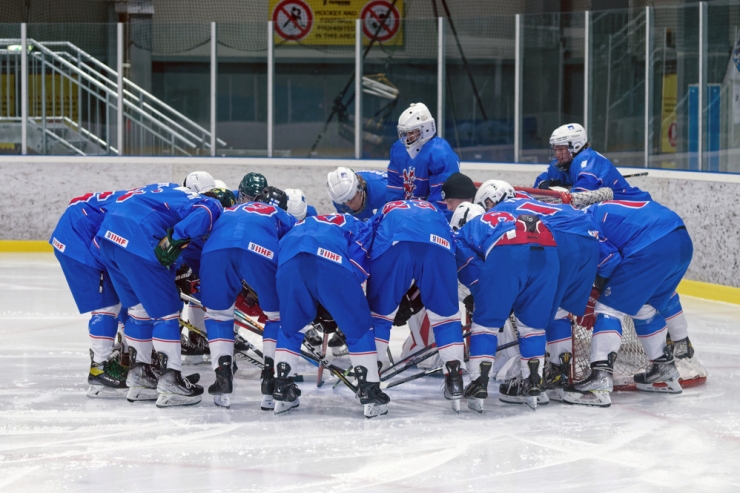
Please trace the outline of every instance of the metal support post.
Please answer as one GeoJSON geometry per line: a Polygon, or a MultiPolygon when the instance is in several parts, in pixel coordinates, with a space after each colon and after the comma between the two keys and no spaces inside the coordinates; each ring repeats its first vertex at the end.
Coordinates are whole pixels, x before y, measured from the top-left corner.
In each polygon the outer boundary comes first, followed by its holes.
{"type": "Polygon", "coordinates": [[[210,154],[212,157],[216,156],[216,147],[217,143],[216,138],[217,110],[216,106],[217,102],[216,98],[217,94],[217,31],[216,22],[211,22],[211,34],[210,57],[210,154]]]}
{"type": "Polygon", "coordinates": [[[268,21],[267,36],[267,125],[267,157],[273,157],[274,141],[274,71],[275,67],[274,46],[274,30],[273,21],[268,21]]]}
{"type": "Polygon", "coordinates": [[[523,79],[522,75],[523,65],[523,18],[521,14],[516,14],[515,21],[515,87],[514,120],[514,162],[520,163],[522,151],[522,113],[523,79]]]}
{"type": "Polygon", "coordinates": [[[708,74],[707,69],[708,27],[708,13],[707,2],[699,2],[699,52],[698,61],[699,65],[698,102],[698,169],[703,171],[704,163],[705,135],[705,129],[706,115],[705,110],[706,104],[707,78],[708,74]]]}
{"type": "Polygon", "coordinates": [[[123,78],[124,40],[124,27],[123,23],[118,23],[117,26],[117,117],[116,121],[117,129],[117,141],[118,155],[124,155],[124,111],[123,88],[123,78]]]}
{"type": "Polygon", "coordinates": [[[438,59],[437,82],[437,135],[444,139],[445,119],[445,76],[446,72],[445,49],[445,25],[443,16],[438,18],[438,59]]]}
{"type": "Polygon", "coordinates": [[[652,57],[653,49],[653,13],[652,8],[648,6],[645,11],[646,20],[645,25],[646,36],[645,41],[645,70],[644,119],[644,168],[649,167],[651,146],[651,131],[650,118],[652,111],[654,74],[653,69],[652,57]]]}
{"type": "Polygon", "coordinates": [[[28,154],[28,135],[27,131],[28,117],[28,84],[29,72],[28,68],[27,31],[27,24],[22,22],[21,27],[21,149],[22,155],[28,154]]]}
{"type": "Polygon", "coordinates": [[[363,62],[362,51],[362,20],[356,18],[355,29],[355,119],[355,136],[354,149],[355,159],[360,159],[362,156],[362,93],[363,62]]]}
{"type": "Polygon", "coordinates": [[[584,40],[584,105],[583,126],[586,131],[586,135],[591,135],[590,122],[590,95],[592,78],[591,73],[592,47],[592,36],[591,15],[590,11],[585,11],[584,40]]]}

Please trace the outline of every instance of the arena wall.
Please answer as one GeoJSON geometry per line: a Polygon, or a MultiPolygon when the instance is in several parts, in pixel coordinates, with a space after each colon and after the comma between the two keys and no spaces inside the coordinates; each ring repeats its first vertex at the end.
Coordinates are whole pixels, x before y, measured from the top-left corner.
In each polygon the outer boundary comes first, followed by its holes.
{"type": "MultiPolygon", "coordinates": [[[[204,170],[236,189],[242,176],[250,170],[264,173],[270,184],[282,188],[301,188],[312,205],[321,213],[333,211],[325,186],[326,173],[338,166],[347,166],[356,169],[385,169],[387,161],[233,158],[168,158],[104,157],[20,156],[5,157],[0,162],[0,169],[10,192],[0,198],[0,216],[3,225],[0,240],[47,240],[70,198],[92,191],[125,189],[156,182],[181,182],[188,173],[195,170],[204,170]]],[[[649,170],[649,176],[630,179],[632,184],[650,192],[656,200],[676,211],[684,220],[694,242],[694,257],[686,279],[740,288],[740,207],[736,198],[740,193],[740,175],[657,170],[649,170]]],[[[515,185],[531,185],[537,175],[546,168],[540,165],[462,163],[462,171],[478,181],[494,178],[503,179],[515,185]]],[[[642,171],[634,168],[623,168],[621,173],[628,174],[642,171]]]]}

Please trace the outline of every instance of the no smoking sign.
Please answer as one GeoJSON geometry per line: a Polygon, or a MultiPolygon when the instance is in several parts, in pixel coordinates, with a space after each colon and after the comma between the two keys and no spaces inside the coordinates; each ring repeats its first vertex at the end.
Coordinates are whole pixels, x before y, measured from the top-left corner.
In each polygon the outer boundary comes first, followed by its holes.
{"type": "Polygon", "coordinates": [[[362,20],[362,27],[364,35],[368,38],[380,42],[385,42],[390,40],[398,33],[400,25],[400,16],[398,11],[389,1],[383,0],[378,0],[368,3],[363,9],[360,16],[362,20]]]}
{"type": "Polygon", "coordinates": [[[287,40],[300,40],[306,37],[311,31],[313,24],[313,12],[307,3],[302,0],[285,0],[276,5],[272,17],[275,33],[280,37],[287,40]]]}

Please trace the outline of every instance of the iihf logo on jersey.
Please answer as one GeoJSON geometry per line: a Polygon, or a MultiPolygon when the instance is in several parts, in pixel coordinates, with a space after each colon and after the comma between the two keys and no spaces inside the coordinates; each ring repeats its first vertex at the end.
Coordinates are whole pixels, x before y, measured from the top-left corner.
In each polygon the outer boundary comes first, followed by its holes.
{"type": "Polygon", "coordinates": [[[415,181],[416,177],[415,172],[415,167],[409,167],[408,169],[404,169],[403,173],[403,177],[404,183],[403,182],[404,189],[404,193],[405,199],[410,199],[414,197],[414,192],[416,188],[415,181]]]}

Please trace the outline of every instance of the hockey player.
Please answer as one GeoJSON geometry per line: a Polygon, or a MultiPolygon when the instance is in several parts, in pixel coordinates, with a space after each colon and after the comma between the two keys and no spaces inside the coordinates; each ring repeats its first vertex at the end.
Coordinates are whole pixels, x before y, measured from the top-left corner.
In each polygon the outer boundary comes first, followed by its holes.
{"type": "Polygon", "coordinates": [[[607,407],[611,404],[610,393],[613,387],[613,367],[621,341],[623,317],[628,315],[633,318],[636,332],[651,363],[646,372],[634,375],[637,389],[654,392],[678,393],[682,391],[673,355],[666,345],[666,321],[662,313],[671,306],[671,299],[692,258],[693,246],[684,224],[677,214],[656,202],[648,201],[608,201],[590,206],[585,211],[594,218],[605,238],[619,250],[602,259],[598,272],[599,278],[592,296],[595,303],[593,310],[596,316],[591,346],[591,373],[587,378],[566,388],[564,400],[568,403],[607,407]]]}
{"type": "Polygon", "coordinates": [[[182,305],[175,283],[175,269],[171,268],[191,239],[208,234],[221,213],[222,207],[217,200],[202,196],[186,188],[169,183],[151,185],[131,190],[117,198],[117,207],[106,215],[95,238],[104,264],[108,269],[114,286],[122,302],[128,309],[129,317],[126,323],[126,337],[128,341],[133,365],[129,372],[129,400],[157,400],[157,407],[198,404],[203,388],[182,377],[181,368],[179,314],[182,305]],[[151,373],[152,342],[157,353],[163,374],[157,382],[151,373]]]}
{"type": "Polygon", "coordinates": [[[444,367],[445,379],[445,398],[452,401],[453,409],[459,412],[459,404],[463,390],[462,372],[464,368],[464,350],[457,297],[456,269],[451,228],[437,207],[429,202],[420,200],[390,201],[372,219],[376,233],[371,252],[370,277],[367,288],[367,296],[373,316],[373,322],[378,358],[385,365],[387,360],[385,356],[392,326],[401,301],[413,281],[418,286],[444,367]]]}
{"type": "Polygon", "coordinates": [[[447,218],[451,217],[452,211],[448,211],[441,195],[442,185],[452,173],[459,172],[459,159],[446,140],[436,136],[435,121],[425,104],[414,103],[399,116],[398,127],[399,141],[394,143],[390,151],[390,162],[387,169],[388,179],[386,201],[417,199],[426,200],[443,210],[447,218]]]}
{"type": "MultiPolygon", "coordinates": [[[[469,408],[482,413],[489,375],[494,363],[498,342],[498,333],[513,312],[519,336],[521,379],[504,393],[512,398],[501,398],[503,402],[518,404],[524,402],[534,409],[543,388],[542,378],[546,343],[545,330],[551,319],[556,292],[556,281],[559,271],[555,239],[547,226],[536,215],[522,214],[516,217],[511,213],[492,210],[482,215],[470,208],[466,223],[456,232],[458,275],[459,280],[470,288],[473,295],[475,308],[471,327],[470,354],[470,384],[464,389],[469,408]]],[[[491,208],[504,198],[505,189],[499,188],[495,196],[482,186],[479,192],[485,195],[484,203],[491,208]]],[[[467,203],[457,207],[465,208],[467,203]]]]}
{"type": "Polygon", "coordinates": [[[301,189],[285,189],[284,191],[287,198],[286,211],[296,219],[296,221],[301,221],[307,217],[316,216],[317,214],[315,207],[308,205],[306,200],[305,195],[301,189]]]}
{"type": "Polygon", "coordinates": [[[329,195],[337,212],[350,214],[359,219],[370,219],[386,202],[388,176],[386,172],[367,170],[355,172],[349,168],[339,166],[337,169],[329,173],[327,177],[327,184],[329,195]]]}
{"type": "Polygon", "coordinates": [[[553,186],[571,187],[572,192],[592,191],[605,187],[613,189],[613,199],[638,200],[651,200],[650,194],[635,187],[630,186],[610,160],[595,151],[590,147],[585,129],[580,124],[572,123],[558,127],[552,134],[549,143],[555,156],[547,170],[538,176],[534,183],[535,188],[549,188],[553,186]]]}
{"type": "Polygon", "coordinates": [[[201,293],[203,304],[207,308],[206,321],[212,365],[216,375],[216,382],[207,390],[214,396],[214,404],[229,408],[229,395],[232,391],[232,372],[234,345],[234,306],[244,282],[257,294],[260,307],[267,317],[263,337],[264,369],[262,377],[262,410],[272,410],[274,406],[272,401],[275,346],[280,325],[280,307],[276,289],[279,241],[295,224],[295,219],[279,207],[259,202],[249,202],[226,209],[215,226],[203,250],[201,276],[201,293]]]}
{"type": "Polygon", "coordinates": [[[451,175],[443,184],[441,196],[448,210],[454,212],[461,203],[466,202],[474,202],[474,198],[476,194],[477,189],[473,181],[467,175],[457,172],[451,175]]]}
{"type": "Polygon", "coordinates": [[[121,307],[118,297],[105,267],[101,262],[96,248],[91,249],[93,239],[107,211],[116,207],[116,199],[127,192],[89,193],[72,199],[51,235],[49,242],[54,248],[54,254],[60,264],[73,297],[80,313],[92,312],[88,327],[91,344],[91,363],[88,379],[89,387],[87,393],[87,397],[124,397],[127,391],[126,380],[126,371],[112,355],[115,338],[118,326],[117,320],[121,307]]]}
{"type": "Polygon", "coordinates": [[[300,331],[317,317],[319,305],[332,317],[345,334],[353,367],[358,380],[358,396],[368,418],[387,413],[387,405],[390,399],[380,389],[371,314],[361,285],[368,277],[368,261],[367,250],[372,237],[372,226],[349,215],[332,214],[310,217],[299,223],[281,239],[277,277],[277,290],[280,301],[281,321],[276,350],[276,374],[274,390],[275,414],[283,413],[299,405],[300,390],[294,382],[294,373],[304,335],[300,331]]]}
{"type": "MultiPolygon", "coordinates": [[[[596,276],[599,254],[598,229],[591,216],[576,210],[569,205],[542,203],[521,192],[517,194],[509,183],[498,180],[489,180],[481,185],[475,199],[479,205],[484,206],[498,202],[491,210],[511,213],[512,215],[531,214],[538,216],[551,231],[556,241],[559,264],[559,272],[553,315],[546,329],[547,347],[550,363],[545,370],[546,385],[553,390],[547,393],[556,400],[562,400],[562,387],[568,381],[572,352],[572,331],[569,313],[578,316],[583,315],[588,301],[592,283],[596,276]]],[[[504,392],[502,385],[501,400],[518,398],[508,394],[515,388],[508,386],[504,392]]]]}
{"type": "Polygon", "coordinates": [[[197,193],[204,193],[216,187],[216,183],[211,174],[205,171],[197,171],[189,174],[184,181],[183,186],[184,186],[197,193]]]}
{"type": "Polygon", "coordinates": [[[244,176],[239,185],[237,198],[239,203],[244,203],[254,201],[259,193],[265,188],[269,186],[265,176],[259,173],[251,172],[244,176]]]}

